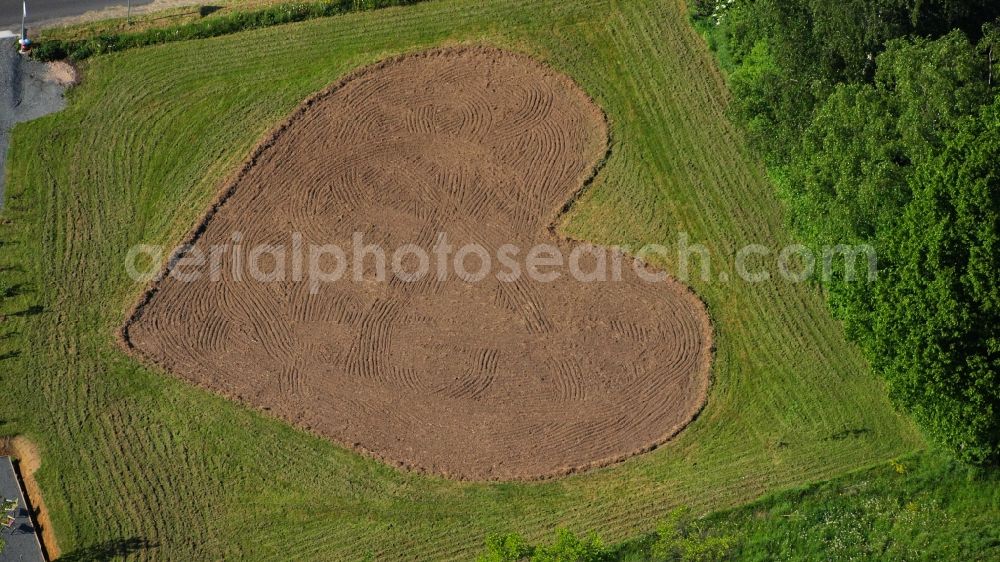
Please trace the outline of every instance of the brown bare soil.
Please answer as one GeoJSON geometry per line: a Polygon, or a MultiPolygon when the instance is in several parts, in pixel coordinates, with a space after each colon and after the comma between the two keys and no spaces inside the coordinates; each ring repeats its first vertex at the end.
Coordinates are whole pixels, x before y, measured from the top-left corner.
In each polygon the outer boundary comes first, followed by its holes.
{"type": "MultiPolygon", "coordinates": [[[[626,259],[621,281],[584,283],[563,274],[556,282],[502,281],[491,275],[477,284],[433,273],[418,282],[374,281],[374,259],[368,260],[365,280],[357,282],[349,275],[310,294],[308,279],[261,283],[233,272],[232,254],[224,253],[217,281],[181,282],[164,271],[136,307],[120,335],[127,348],[180,377],[399,466],[462,479],[529,479],[550,477],[615,462],[663,443],[694,418],[706,398],[711,357],[711,328],[703,303],[687,288],[671,279],[654,284],[640,280],[626,259]]],[[[560,212],[596,173],[608,150],[608,129],[602,112],[571,80],[526,57],[488,48],[459,47],[399,57],[357,72],[305,102],[291,118],[261,144],[189,237],[206,254],[213,245],[231,245],[237,231],[245,249],[260,244],[292,246],[292,232],[302,232],[302,244],[335,244],[350,250],[354,232],[390,251],[411,242],[429,250],[442,231],[454,247],[478,242],[494,256],[504,243],[527,249],[539,243],[555,244],[567,255],[580,244],[556,237],[553,225],[560,212]]],[[[479,260],[471,256],[466,262],[473,271],[479,260]]],[[[585,272],[597,263],[584,259],[585,272]]]]}

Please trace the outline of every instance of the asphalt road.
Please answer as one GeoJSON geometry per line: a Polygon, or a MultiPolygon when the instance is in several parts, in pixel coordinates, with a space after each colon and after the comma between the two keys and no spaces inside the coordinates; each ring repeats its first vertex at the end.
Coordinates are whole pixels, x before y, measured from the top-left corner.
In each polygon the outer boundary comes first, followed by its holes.
{"type": "MultiPolygon", "coordinates": [[[[27,7],[28,11],[27,26],[30,34],[33,21],[38,22],[80,15],[87,12],[115,6],[123,6],[127,5],[127,0],[27,0],[27,7]]],[[[10,30],[16,34],[20,33],[20,26],[22,11],[22,4],[20,0],[0,0],[0,30],[10,30]]],[[[138,6],[148,4],[153,0],[132,0],[132,6],[138,6]]]]}

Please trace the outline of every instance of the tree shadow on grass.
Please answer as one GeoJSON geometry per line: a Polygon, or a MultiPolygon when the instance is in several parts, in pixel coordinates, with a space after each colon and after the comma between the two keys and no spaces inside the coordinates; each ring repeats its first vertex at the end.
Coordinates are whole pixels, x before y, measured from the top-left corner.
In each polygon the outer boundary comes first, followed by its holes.
{"type": "Polygon", "coordinates": [[[845,428],[845,429],[830,435],[825,440],[837,441],[853,437],[859,437],[863,435],[871,433],[871,430],[867,428],[845,428]]]}
{"type": "Polygon", "coordinates": [[[60,556],[59,561],[64,562],[102,561],[122,558],[146,550],[155,548],[159,545],[142,538],[133,537],[128,539],[118,539],[104,542],[78,549],[60,556]]]}
{"type": "Polygon", "coordinates": [[[12,298],[25,293],[26,291],[26,286],[22,283],[15,284],[6,286],[0,283],[0,298],[12,298]]]}
{"type": "Polygon", "coordinates": [[[45,312],[45,308],[40,305],[34,305],[29,307],[24,310],[14,313],[13,313],[8,316],[15,317],[24,317],[35,316],[45,312]]]}

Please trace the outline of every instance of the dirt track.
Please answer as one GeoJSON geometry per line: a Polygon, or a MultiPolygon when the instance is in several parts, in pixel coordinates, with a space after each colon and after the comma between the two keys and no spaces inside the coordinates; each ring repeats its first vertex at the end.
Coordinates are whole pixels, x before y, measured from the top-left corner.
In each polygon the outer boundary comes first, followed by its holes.
{"type": "MultiPolygon", "coordinates": [[[[154,283],[122,331],[123,342],[134,352],[183,378],[397,465],[463,479],[526,479],[550,477],[615,462],[664,442],[692,419],[705,401],[711,355],[711,328],[702,302],[675,281],[647,284],[626,266],[621,282],[583,283],[564,277],[555,282],[501,282],[492,276],[476,284],[451,277],[442,283],[433,275],[415,283],[341,280],[311,294],[306,280],[264,283],[234,278],[229,255],[222,261],[221,282],[182,283],[168,275],[154,283]]],[[[559,211],[594,172],[607,149],[607,127],[601,112],[572,81],[525,57],[486,48],[457,48],[401,57],[358,72],[304,103],[288,122],[263,142],[190,238],[200,248],[227,244],[238,231],[246,248],[261,243],[289,245],[291,232],[302,232],[305,244],[337,244],[349,249],[354,231],[390,250],[411,243],[430,249],[441,231],[455,247],[473,241],[495,252],[502,245],[557,244],[567,255],[576,243],[557,239],[549,230],[559,211]]]]}

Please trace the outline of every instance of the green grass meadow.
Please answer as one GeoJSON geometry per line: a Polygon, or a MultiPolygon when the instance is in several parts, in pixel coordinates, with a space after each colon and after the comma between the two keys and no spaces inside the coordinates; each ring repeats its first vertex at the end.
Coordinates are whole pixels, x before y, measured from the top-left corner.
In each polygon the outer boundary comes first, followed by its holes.
{"type": "MultiPolygon", "coordinates": [[[[258,141],[307,97],[356,67],[396,54],[444,44],[486,43],[532,54],[575,79],[605,110],[611,123],[612,153],[605,167],[565,220],[562,232],[574,238],[637,247],[647,243],[674,244],[681,232],[712,250],[714,270],[736,278],[726,263],[740,246],[754,242],[779,249],[790,242],[775,191],[725,115],[728,96],[724,79],[679,1],[436,0],[414,6],[341,16],[211,39],[171,44],[90,58],[64,112],[15,127],[8,165],[8,199],[0,227],[0,274],[10,294],[0,309],[0,434],[26,434],[44,455],[39,477],[63,553],[124,552],[148,559],[469,559],[489,532],[517,530],[530,540],[547,540],[558,525],[580,532],[595,530],[610,542],[647,532],[673,507],[685,505],[700,513],[739,506],[774,491],[836,477],[924,447],[911,423],[891,409],[884,390],[828,312],[815,285],[693,279],[692,285],[709,307],[717,331],[713,385],[704,412],[675,441],[623,464],[557,480],[533,483],[461,483],[399,471],[186,384],[125,356],[115,343],[115,332],[143,288],[125,275],[125,254],[135,243],[176,244],[204,211],[221,183],[258,141]]],[[[660,263],[675,272],[677,259],[660,263]]]]}

